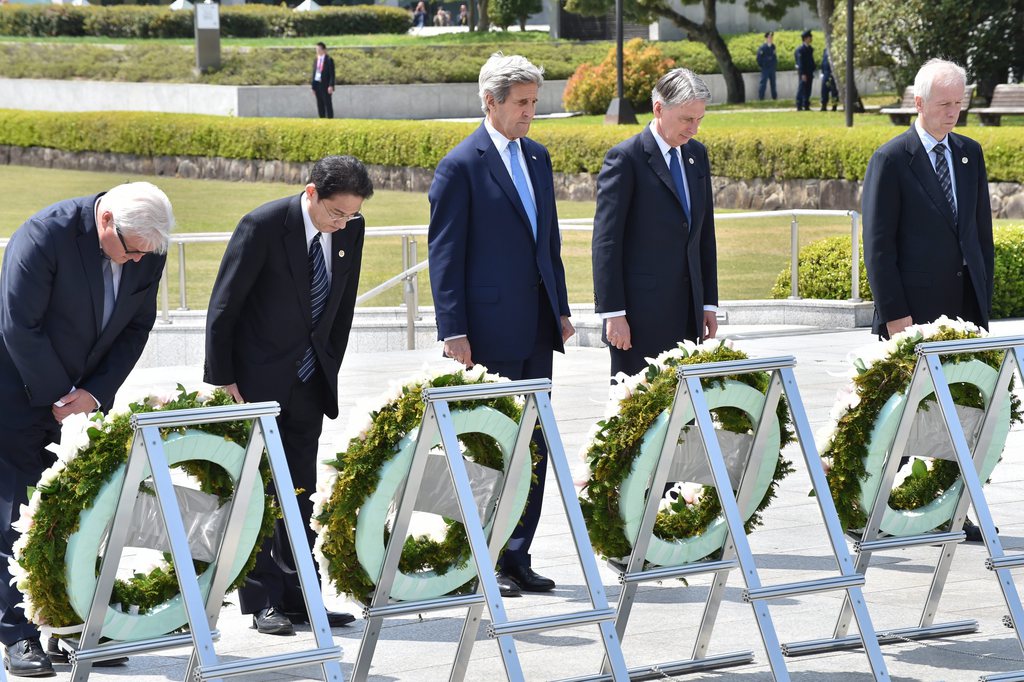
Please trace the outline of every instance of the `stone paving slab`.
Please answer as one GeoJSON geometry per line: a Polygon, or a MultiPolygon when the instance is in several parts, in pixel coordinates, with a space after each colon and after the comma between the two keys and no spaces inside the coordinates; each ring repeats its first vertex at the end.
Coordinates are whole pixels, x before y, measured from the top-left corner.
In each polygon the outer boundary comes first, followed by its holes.
{"type": "MultiPolygon", "coordinates": [[[[994,575],[983,568],[983,547],[965,544],[958,549],[936,621],[977,618],[979,631],[967,636],[885,646],[883,652],[893,682],[948,682],[977,679],[981,674],[1024,669],[1024,657],[1012,632],[999,623],[1005,609],[994,575]]],[[[791,446],[784,453],[798,468],[782,485],[777,499],[765,515],[766,524],[750,537],[763,583],[770,584],[834,575],[834,562],[798,448],[791,446]]],[[[680,581],[642,585],[623,644],[628,666],[688,658],[710,579],[698,576],[685,587],[680,581]]],[[[736,346],[755,357],[794,355],[798,362],[796,373],[813,430],[822,427],[848,368],[847,354],[874,340],[865,330],[809,333],[769,337],[724,326],[722,332],[744,336],[736,346]]],[[[451,611],[387,620],[370,680],[429,682],[448,679],[463,612],[451,611]]],[[[573,348],[564,356],[556,356],[553,404],[567,456],[577,478],[583,479],[585,468],[578,454],[592,424],[602,416],[607,392],[607,354],[599,349],[573,348]]],[[[567,612],[587,607],[581,572],[574,555],[555,486],[549,485],[534,551],[534,568],[559,582],[554,593],[506,600],[511,619],[567,612]]],[[[916,624],[938,550],[926,547],[877,554],[867,575],[865,597],[877,630],[916,624]]],[[[341,419],[326,422],[321,445],[324,456],[339,449],[354,404],[384,393],[389,383],[416,373],[425,365],[439,369],[447,364],[436,347],[418,351],[348,355],[341,374],[341,419]]],[[[516,638],[527,680],[548,680],[596,671],[603,653],[594,627],[545,632],[516,638]]],[[[742,580],[732,575],[708,653],[749,649],[756,657],[750,665],[695,674],[677,679],[759,682],[773,680],[750,607],[740,601],[742,580]]],[[[1004,458],[986,489],[1005,547],[1024,550],[1024,510],[1020,504],[1024,485],[1023,430],[1012,430],[1004,458]]],[[[829,636],[842,601],[840,592],[774,601],[770,609],[782,642],[829,636]]],[[[226,662],[313,646],[308,628],[300,628],[296,637],[263,637],[250,628],[250,620],[231,604],[222,613],[217,651],[226,662]]],[[[793,681],[861,682],[872,679],[865,655],[856,651],[787,659],[793,681]]],[[[98,670],[91,678],[102,682],[130,680],[149,682],[184,679],[187,648],[133,657],[126,667],[98,670]]],[[[201,378],[200,366],[137,369],[118,399],[170,390],[178,381],[194,387],[201,378]]],[[[480,631],[466,679],[484,681],[505,679],[495,643],[480,631]]],[[[335,639],[343,648],[343,669],[348,676],[357,654],[364,620],[334,631],[335,639]]],[[[252,681],[319,679],[317,668],[309,667],[244,677],[252,681]]],[[[601,562],[600,573],[612,604],[620,591],[614,574],[601,562]]],[[[1024,321],[995,322],[994,334],[1024,334],[1024,321]]],[[[359,613],[359,607],[326,589],[327,606],[359,613]]],[[[58,680],[70,679],[67,666],[59,666],[58,680]]]]}

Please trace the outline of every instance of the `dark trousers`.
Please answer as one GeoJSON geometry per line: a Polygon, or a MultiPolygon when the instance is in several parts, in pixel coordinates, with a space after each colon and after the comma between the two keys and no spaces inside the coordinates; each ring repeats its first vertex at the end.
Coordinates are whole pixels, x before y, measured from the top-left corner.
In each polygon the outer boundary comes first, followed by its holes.
{"type": "Polygon", "coordinates": [[[797,110],[809,110],[812,90],[813,80],[812,76],[807,76],[807,80],[803,80],[803,76],[799,76],[798,88],[796,98],[796,106],[797,110]]]}
{"type": "MultiPolygon", "coordinates": [[[[313,506],[309,496],[316,490],[318,442],[322,429],[328,391],[322,371],[318,368],[308,383],[304,384],[295,378],[288,406],[278,418],[278,425],[294,488],[301,491],[296,496],[307,541],[311,548],[316,536],[309,526],[313,506]]],[[[265,542],[259,553],[255,567],[239,590],[239,601],[242,613],[256,613],[265,608],[274,607],[289,612],[305,613],[304,601],[283,520],[278,520],[274,535],[265,542]]],[[[275,494],[272,482],[267,494],[275,494]]],[[[292,495],[294,491],[282,491],[292,495]]]]}
{"type": "MultiPolygon", "coordinates": [[[[513,381],[526,379],[551,378],[553,363],[554,333],[560,333],[560,321],[557,327],[552,323],[551,306],[541,285],[540,318],[534,348],[530,356],[521,361],[507,361],[474,357],[474,361],[487,367],[489,372],[499,374],[513,381]]],[[[531,566],[529,550],[539,522],[544,492],[547,460],[547,447],[539,430],[534,433],[533,441],[536,445],[539,459],[535,466],[536,479],[531,485],[523,514],[510,539],[509,546],[516,549],[507,549],[499,560],[499,567],[531,566]]]]}
{"type": "Polygon", "coordinates": [[[316,97],[318,114],[319,118],[323,118],[334,119],[332,95],[327,92],[327,87],[323,84],[314,82],[312,87],[316,97]]]}
{"type": "Polygon", "coordinates": [[[825,110],[829,104],[830,95],[833,100],[833,107],[837,106],[839,99],[839,94],[836,82],[834,77],[830,76],[826,79],[823,79],[821,85],[821,110],[825,110]]]}
{"type": "Polygon", "coordinates": [[[773,69],[772,71],[762,71],[760,77],[758,92],[759,99],[762,100],[765,98],[766,90],[766,86],[770,83],[770,89],[771,97],[773,100],[777,99],[776,78],[776,73],[773,69]]]}
{"type": "MultiPolygon", "coordinates": [[[[959,310],[954,309],[951,304],[948,309],[942,312],[947,316],[954,319],[958,317],[987,329],[988,325],[984,323],[981,313],[981,306],[967,266],[963,266],[962,270],[963,286],[963,297],[959,310]]],[[[880,329],[879,340],[886,340],[891,338],[883,322],[880,329]]],[[[918,324],[928,323],[935,320],[912,319],[912,324],[918,324]]]]}
{"type": "Polygon", "coordinates": [[[0,426],[0,476],[0,640],[6,647],[26,638],[38,638],[39,633],[35,625],[28,622],[21,607],[17,606],[24,598],[18,589],[10,584],[11,580],[8,563],[13,551],[13,545],[20,534],[10,526],[19,519],[21,506],[28,503],[28,487],[37,485],[41,474],[56,461],[56,457],[44,447],[60,440],[60,426],[50,415],[48,407],[39,421],[25,428],[14,428],[0,426]]]}

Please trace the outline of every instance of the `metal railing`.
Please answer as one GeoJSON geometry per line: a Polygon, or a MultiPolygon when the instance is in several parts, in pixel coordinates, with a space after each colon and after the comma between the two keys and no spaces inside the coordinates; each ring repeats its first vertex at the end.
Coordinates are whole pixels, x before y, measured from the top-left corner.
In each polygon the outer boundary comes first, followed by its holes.
{"type": "MultiPolygon", "coordinates": [[[[402,271],[357,297],[356,304],[358,306],[399,285],[403,285],[403,304],[405,308],[407,345],[409,349],[415,349],[415,322],[420,319],[418,306],[419,274],[428,267],[428,260],[420,261],[418,257],[418,238],[427,236],[427,225],[411,225],[366,228],[366,238],[402,237],[402,271]]],[[[860,226],[860,215],[857,211],[847,210],[792,209],[788,210],[715,213],[715,221],[738,220],[790,216],[791,300],[799,300],[798,270],[799,240],[799,216],[825,217],[845,217],[850,219],[850,236],[852,249],[851,266],[852,287],[850,301],[860,302],[859,232],[860,226]]],[[[171,243],[178,248],[179,311],[187,311],[187,289],[186,244],[228,242],[231,232],[177,233],[171,236],[171,243]]],[[[165,324],[171,324],[167,267],[162,277],[160,299],[160,321],[165,324]]],[[[593,228],[593,219],[564,219],[559,222],[561,232],[590,232],[593,228]]],[[[6,247],[8,239],[0,239],[0,248],[6,247]]]]}

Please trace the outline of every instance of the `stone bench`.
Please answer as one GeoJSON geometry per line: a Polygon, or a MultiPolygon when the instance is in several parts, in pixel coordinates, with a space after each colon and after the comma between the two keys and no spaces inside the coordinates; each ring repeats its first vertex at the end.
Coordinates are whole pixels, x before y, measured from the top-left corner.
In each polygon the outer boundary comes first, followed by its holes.
{"type": "Polygon", "coordinates": [[[1002,115],[1019,115],[1024,114],[1024,84],[1002,84],[996,86],[991,100],[988,107],[971,109],[970,112],[978,115],[982,126],[1000,126],[1002,115]]]}

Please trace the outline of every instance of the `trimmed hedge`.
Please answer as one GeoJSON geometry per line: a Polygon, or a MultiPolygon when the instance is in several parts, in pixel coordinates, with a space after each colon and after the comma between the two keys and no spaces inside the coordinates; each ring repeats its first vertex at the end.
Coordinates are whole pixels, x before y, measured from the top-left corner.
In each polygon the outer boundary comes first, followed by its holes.
{"type": "MultiPolygon", "coordinates": [[[[241,48],[221,47],[222,67],[215,72],[196,76],[193,70],[195,59],[193,46],[161,43],[136,43],[113,47],[88,44],[0,42],[0,77],[15,78],[81,79],[138,82],[193,82],[228,85],[308,85],[313,56],[312,47],[294,48],[241,48]]],[[[338,66],[336,76],[338,84],[362,84],[476,82],[481,64],[496,50],[519,54],[544,67],[546,78],[567,79],[580,62],[601,57],[607,44],[543,43],[448,45],[415,45],[395,47],[335,48],[330,51],[338,66]]]]}
{"type": "MultiPolygon", "coordinates": [[[[351,153],[373,164],[431,168],[476,125],[471,123],[430,122],[430,135],[424,135],[424,121],[259,119],[138,112],[55,112],[0,110],[0,144],[47,147],[75,151],[91,151],[151,155],[188,155],[309,161],[331,153],[351,153]]],[[[872,151],[903,130],[886,128],[800,130],[761,128],[757,129],[707,129],[698,137],[708,148],[715,176],[741,179],[861,179],[872,151]]],[[[635,127],[537,122],[530,136],[549,148],[555,172],[597,174],[608,149],[637,131],[635,127]]],[[[1024,182],[1024,138],[1016,128],[982,128],[970,132],[985,148],[990,181],[1024,182]]]]}
{"type": "MultiPolygon", "coordinates": [[[[851,247],[849,237],[832,237],[811,243],[800,250],[798,286],[801,297],[834,300],[847,300],[851,293],[851,278],[850,267],[851,247]]],[[[994,266],[995,286],[992,305],[992,319],[1014,318],[1024,316],[1024,224],[994,228],[995,259],[994,266]]],[[[770,295],[774,299],[787,298],[790,292],[790,269],[788,265],[779,275],[770,295]]],[[[865,300],[873,300],[863,261],[863,250],[861,250],[860,267],[860,295],[865,300]]]]}
{"type": "MultiPolygon", "coordinates": [[[[193,12],[189,10],[172,11],[164,7],[130,5],[116,6],[26,5],[6,4],[0,7],[0,35],[31,37],[72,36],[91,36],[117,38],[187,38],[193,35],[193,12]]],[[[368,5],[348,7],[326,7],[317,12],[295,12],[284,7],[255,5],[222,7],[220,11],[221,34],[226,37],[293,37],[377,33],[404,33],[411,27],[411,15],[403,9],[395,7],[368,5]]]]}

